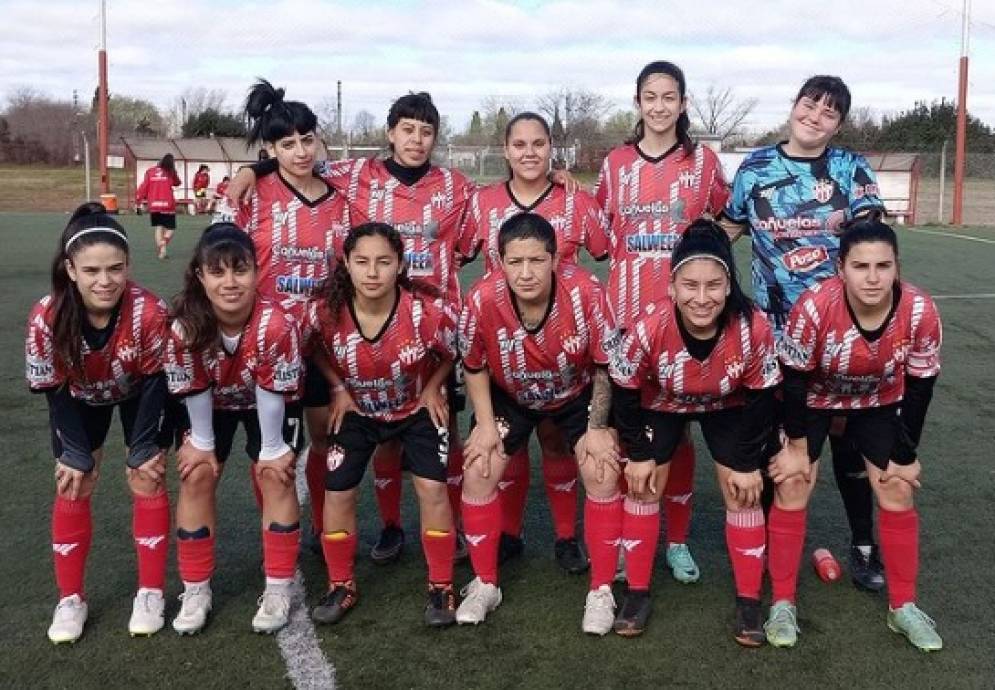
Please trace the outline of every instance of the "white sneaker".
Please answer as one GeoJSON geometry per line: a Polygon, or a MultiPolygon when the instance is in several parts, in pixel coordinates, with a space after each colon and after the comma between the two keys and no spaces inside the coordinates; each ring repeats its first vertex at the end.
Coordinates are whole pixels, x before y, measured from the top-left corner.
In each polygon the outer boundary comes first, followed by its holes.
{"type": "Polygon", "coordinates": [[[497,608],[502,603],[502,594],[500,588],[494,584],[481,582],[480,577],[476,577],[461,590],[462,602],[456,611],[456,619],[458,624],[478,624],[484,621],[489,613],[497,608]]]}
{"type": "Polygon", "coordinates": [[[133,608],[128,627],[129,632],[132,637],[139,636],[150,636],[161,630],[164,625],[164,598],[161,590],[145,588],[140,588],[133,600],[133,608]]]}
{"type": "Polygon", "coordinates": [[[259,607],[252,621],[252,628],[254,632],[271,634],[277,632],[288,624],[291,605],[290,588],[286,585],[268,585],[258,600],[259,607]]]}
{"type": "Polygon", "coordinates": [[[620,547],[618,555],[615,574],[613,578],[613,582],[624,582],[627,580],[627,576],[625,560],[625,550],[620,547]]]}
{"type": "Polygon", "coordinates": [[[615,601],[610,586],[602,585],[597,589],[589,591],[586,598],[585,609],[582,624],[583,633],[593,634],[603,636],[612,630],[615,617],[615,601]]]}
{"type": "Polygon", "coordinates": [[[175,631],[181,635],[188,634],[192,635],[200,631],[204,626],[212,606],[212,592],[209,582],[190,584],[185,585],[185,591],[178,596],[182,602],[181,608],[172,624],[175,631]]]}
{"type": "Polygon", "coordinates": [[[88,616],[88,606],[77,593],[60,600],[55,610],[52,623],[48,630],[48,637],[54,644],[67,643],[73,643],[81,637],[84,625],[88,616]]]}

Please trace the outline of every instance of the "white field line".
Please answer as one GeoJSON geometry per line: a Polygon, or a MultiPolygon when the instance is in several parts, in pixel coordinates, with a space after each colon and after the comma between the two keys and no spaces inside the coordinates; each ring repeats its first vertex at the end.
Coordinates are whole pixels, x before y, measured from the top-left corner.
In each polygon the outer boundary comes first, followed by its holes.
{"type": "Polygon", "coordinates": [[[995,298],[995,293],[969,293],[967,294],[933,295],[932,298],[935,300],[962,300],[985,299],[990,299],[995,298]]]}
{"type": "MultiPolygon", "coordinates": [[[[297,690],[330,690],[336,687],[334,666],[327,660],[319,645],[313,623],[310,617],[306,603],[306,590],[303,575],[298,568],[295,576],[292,591],[292,606],[288,625],[277,634],[277,641],[287,669],[287,676],[297,690]]],[[[308,495],[305,471],[307,449],[299,455],[297,463],[296,484],[299,500],[303,506],[308,495]]]]}
{"type": "Polygon", "coordinates": [[[995,239],[983,238],[948,232],[944,232],[922,229],[909,230],[910,233],[916,234],[920,233],[944,237],[950,237],[988,244],[995,244],[995,239]]]}

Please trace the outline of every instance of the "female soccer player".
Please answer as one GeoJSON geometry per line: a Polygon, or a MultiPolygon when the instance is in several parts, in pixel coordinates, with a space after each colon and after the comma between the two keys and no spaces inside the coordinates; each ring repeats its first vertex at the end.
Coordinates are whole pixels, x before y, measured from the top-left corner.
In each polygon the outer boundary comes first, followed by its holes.
{"type": "Polygon", "coordinates": [[[837,262],[838,274],[802,294],[790,313],[779,348],[784,374],[786,448],[771,463],[770,474],[777,487],[770,515],[769,566],[774,602],[765,628],[770,644],[791,648],[797,640],[795,589],[806,524],[806,508],[817,477],[819,455],[835,415],[846,417],[845,440],[852,442],[862,459],[879,507],[879,533],[889,600],[888,627],[925,652],[943,648],[933,621],[916,606],[919,526],[913,492],[920,487],[920,464],[916,450],[940,365],[941,323],[933,300],[918,288],[899,279],[898,243],[893,229],[876,217],[854,221],[841,236],[837,262]]]}
{"type": "MultiPolygon", "coordinates": [[[[509,179],[477,190],[471,198],[461,240],[470,243],[461,253],[474,257],[483,246],[487,273],[501,268],[497,237],[501,226],[511,216],[524,212],[536,213],[547,219],[557,232],[557,258],[560,266],[576,265],[581,246],[598,261],[608,256],[608,244],[603,213],[594,198],[583,190],[572,192],[549,181],[551,138],[548,123],[539,114],[524,112],[514,116],[506,126],[504,154],[509,166],[509,179]]],[[[575,536],[577,504],[577,470],[573,455],[552,423],[545,419],[537,429],[543,453],[542,468],[556,535],[554,551],[557,563],[567,572],[582,573],[588,569],[588,561],[575,536]]],[[[523,550],[522,525],[530,480],[528,444],[524,444],[510,459],[499,487],[503,521],[499,562],[518,555],[523,550]]]]}
{"type": "Polygon", "coordinates": [[[158,259],[167,258],[167,247],[171,240],[176,227],[176,204],[172,188],[181,184],[180,180],[176,172],[173,154],[166,153],[158,164],[147,170],[142,182],[136,191],[136,204],[140,205],[147,202],[150,216],[150,222],[154,230],[158,259]]]}
{"type": "MultiPolygon", "coordinates": [[[[277,304],[299,324],[303,323],[309,302],[315,299],[328,275],[333,258],[345,237],[347,222],[344,198],[313,173],[318,144],[316,116],[305,103],[284,100],[283,89],[276,89],[267,81],[259,80],[250,91],[244,109],[250,123],[249,144],[263,142],[278,166],[277,173],[260,179],[246,205],[241,206],[235,222],[251,236],[259,266],[258,287],[261,296],[277,304]]],[[[304,447],[301,441],[302,405],[310,443],[306,475],[312,506],[311,530],[316,539],[322,529],[321,507],[323,503],[328,421],[331,393],[323,375],[313,362],[304,361],[305,374],[302,401],[289,406],[287,421],[294,436],[292,446],[297,453],[304,447]]]]}
{"type": "Polygon", "coordinates": [[[616,425],[629,459],[624,470],[629,492],[623,500],[613,483],[596,483],[595,466],[587,467],[583,477],[588,490],[588,540],[591,545],[593,578],[584,617],[584,631],[604,634],[612,627],[611,583],[616,553],[606,544],[621,543],[625,550],[629,590],[614,622],[615,632],[626,637],[642,634],[651,611],[649,589],[659,527],[659,488],[666,485],[669,462],[690,421],[698,421],[716,465],[718,482],[726,509],[726,540],[736,586],[735,640],[753,648],[763,642],[760,601],[765,539],[764,515],[759,502],[762,484],[760,467],[771,454],[765,449],[773,426],[774,388],[780,381],[772,331],[761,313],[755,308],[739,287],[729,239],[719,224],[699,219],[684,232],[673,251],[668,299],[659,303],[627,333],[612,363],[616,425]]]}
{"type": "Polygon", "coordinates": [[[60,599],[47,635],[53,643],[74,642],[81,636],[89,612],[84,595],[84,571],[92,537],[91,498],[95,485],[114,408],[118,406],[127,447],[126,475],[133,502],[133,534],[138,560],[138,588],[128,629],[132,635],[154,635],[163,625],[163,590],[168,550],[169,504],[164,482],[165,460],[156,436],[166,395],[166,380],[161,367],[166,328],[166,306],[157,296],[129,281],[130,249],[125,231],[99,204],[87,203],[75,210],[62,234],[52,268],[52,291],[31,309],[26,340],[26,375],[31,390],[47,394],[55,467],[56,495],[52,513],[52,550],[60,599]]]}
{"type": "Polygon", "coordinates": [[[608,353],[618,344],[601,285],[594,277],[575,266],[557,267],[556,233],[549,221],[533,212],[514,215],[500,227],[498,242],[501,269],[480,280],[469,292],[461,314],[459,330],[468,393],[474,409],[475,425],[465,445],[462,517],[475,577],[463,591],[464,599],[457,612],[457,622],[478,624],[501,603],[502,594],[498,584],[498,552],[502,506],[496,493],[510,456],[520,449],[540,421],[551,418],[578,459],[592,454],[602,463],[607,455],[617,458],[614,441],[606,425],[610,402],[610,382],[607,371],[608,353]]]}
{"type": "MultiPolygon", "coordinates": [[[[609,300],[620,330],[625,333],[642,316],[647,306],[666,298],[672,248],[689,223],[706,213],[716,217],[724,208],[728,195],[718,158],[709,148],[695,144],[689,136],[690,121],[686,112],[686,84],[683,72],[671,62],[660,61],[647,64],[637,77],[635,101],[641,115],[631,140],[610,152],[603,163],[595,193],[608,218],[611,253],[611,265],[608,288],[609,300]]],[[[666,560],[678,582],[696,582],[701,574],[686,544],[692,509],[694,454],[690,439],[684,438],[671,460],[668,484],[663,490],[667,545],[666,560]]]]}
{"type": "MultiPolygon", "coordinates": [[[[854,152],[828,145],[848,114],[851,98],[848,88],[838,77],[820,75],[808,79],[799,91],[789,117],[789,141],[752,152],[737,171],[726,213],[729,220],[750,229],[753,255],[752,279],[755,299],[779,337],[792,307],[805,290],[834,275],[839,243],[838,231],[842,222],[873,210],[884,210],[872,170],[865,159],[854,152]]],[[[860,454],[834,429],[830,436],[835,479],[843,501],[851,529],[850,570],[855,586],[877,592],[885,585],[873,532],[873,497],[860,454]]],[[[780,529],[773,522],[770,529],[780,529]]]]}
{"type": "Polygon", "coordinates": [[[237,225],[222,223],[209,226],[199,240],[184,277],[184,286],[174,303],[175,319],[167,346],[166,365],[170,392],[183,398],[189,416],[190,434],[177,453],[180,486],[176,517],[178,566],[184,585],[181,608],[172,625],[179,634],[193,634],[202,629],[212,605],[210,581],[214,570],[216,522],[216,486],[240,423],[246,434],[246,453],[253,463],[262,498],[262,537],[266,586],[251,626],[255,632],[274,633],[287,623],[299,541],[299,511],[294,482],[294,454],[281,435],[285,410],[285,397],[296,393],[300,376],[300,348],[297,325],[279,306],[257,295],[258,269],[252,241],[237,225]]]}
{"type": "Polygon", "coordinates": [[[325,291],[325,300],[309,309],[309,330],[315,333],[316,346],[353,400],[356,410],[345,413],[340,427],[330,435],[322,543],[330,588],[311,614],[320,623],[337,623],[359,600],[354,575],[357,529],[356,513],[359,483],[376,445],[391,441],[400,444],[418,496],[421,516],[422,542],[429,573],[429,598],[424,621],[431,626],[447,626],[455,622],[456,602],[452,582],[455,529],[447,494],[446,473],[449,449],[449,407],[444,386],[456,356],[454,322],[439,306],[417,294],[405,271],[403,242],[398,231],[385,223],[365,223],[352,229],[344,243],[343,254],[325,291]]]}
{"type": "Polygon", "coordinates": [[[195,209],[198,214],[206,211],[208,204],[208,200],[207,196],[210,183],[210,170],[209,166],[205,164],[201,164],[195,174],[192,185],[195,199],[195,209]]]}

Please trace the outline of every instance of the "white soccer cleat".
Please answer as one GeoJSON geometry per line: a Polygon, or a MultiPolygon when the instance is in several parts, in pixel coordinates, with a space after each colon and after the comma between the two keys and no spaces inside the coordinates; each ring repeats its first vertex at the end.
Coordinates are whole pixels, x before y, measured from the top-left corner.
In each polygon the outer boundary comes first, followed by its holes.
{"type": "Polygon", "coordinates": [[[212,592],[209,582],[194,584],[185,585],[185,590],[179,597],[182,602],[182,606],[172,624],[175,631],[181,635],[187,634],[191,635],[200,631],[204,626],[212,606],[212,592]]]}
{"type": "Polygon", "coordinates": [[[133,608],[128,627],[129,632],[132,637],[139,636],[150,636],[161,630],[164,625],[164,598],[161,590],[145,588],[140,588],[133,600],[133,608]]]}
{"type": "Polygon", "coordinates": [[[270,634],[275,633],[287,625],[291,606],[290,591],[288,585],[268,585],[258,600],[259,607],[252,621],[253,632],[270,634]]]}
{"type": "Polygon", "coordinates": [[[73,643],[81,637],[88,614],[88,606],[77,593],[60,600],[55,610],[52,622],[48,630],[48,637],[54,644],[67,643],[73,643]]]}
{"type": "Polygon", "coordinates": [[[502,603],[502,594],[500,588],[494,584],[482,582],[479,577],[475,577],[461,592],[463,599],[456,612],[456,619],[458,624],[478,624],[484,621],[489,613],[496,609],[502,603]]]}
{"type": "Polygon", "coordinates": [[[585,633],[603,636],[612,630],[615,617],[615,611],[616,603],[609,585],[601,585],[598,589],[589,591],[586,598],[585,609],[582,624],[582,629],[585,633]]]}

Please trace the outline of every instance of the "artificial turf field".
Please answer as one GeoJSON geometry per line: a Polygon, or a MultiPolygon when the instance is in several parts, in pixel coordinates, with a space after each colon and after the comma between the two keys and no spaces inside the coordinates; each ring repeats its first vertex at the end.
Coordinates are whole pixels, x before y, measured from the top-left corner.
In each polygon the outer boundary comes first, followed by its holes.
{"type": "MultiPolygon", "coordinates": [[[[995,270],[995,232],[977,227],[954,231],[983,241],[936,235],[946,228],[900,231],[904,276],[937,296],[945,328],[943,367],[921,446],[925,486],[916,499],[922,518],[920,604],[937,622],[947,648],[930,656],[918,652],[885,627],[886,598],[856,591],[847,580],[823,585],[805,561],[799,582],[800,643],[794,650],[742,649],[731,640],[732,582],[724,544],[724,513],[707,452],[699,442],[694,515],[690,543],[703,572],[700,584],[681,585],[673,581],[659,556],[654,581],[654,613],[646,634],[637,639],[586,637],[579,631],[587,579],[562,574],[552,560],[552,530],[538,466],[534,463],[524,557],[502,570],[505,603],[480,627],[431,630],[422,625],[424,566],[417,540],[417,517],[410,485],[405,487],[404,520],[409,543],[399,564],[375,567],[367,555],[379,529],[369,477],[364,481],[357,575],[361,605],[339,626],[317,629],[319,648],[333,668],[337,686],[348,688],[427,687],[887,687],[971,688],[995,686],[995,601],[991,573],[995,563],[995,464],[992,459],[995,406],[995,270]]],[[[27,309],[47,289],[49,262],[66,217],[61,214],[0,214],[0,377],[0,455],[3,459],[0,510],[0,687],[286,687],[292,685],[278,639],[253,634],[249,626],[262,585],[259,523],[248,483],[247,459],[233,451],[220,492],[218,557],[212,618],[202,635],[180,638],[168,627],[151,639],[130,639],[126,630],[136,576],[119,426],[112,427],[94,507],[95,532],[86,581],[90,616],[83,638],[73,646],[52,646],[44,635],[57,599],[49,551],[49,513],[54,489],[45,398],[28,394],[23,377],[23,330],[27,309]]],[[[204,220],[181,217],[169,262],[154,261],[147,217],[123,216],[134,246],[134,279],[168,297],[178,289],[185,261],[204,220]]],[[[809,513],[806,558],[815,546],[828,546],[842,560],[849,533],[827,462],[809,513]]],[[[323,589],[324,569],[319,559],[304,553],[300,562],[311,604],[323,589]]],[[[180,586],[172,557],[167,592],[167,621],[175,615],[180,586]]],[[[456,573],[459,585],[472,577],[466,565],[456,573]]],[[[742,266],[748,261],[748,246],[736,247],[742,266]]],[[[176,474],[170,477],[171,497],[176,497],[176,474]]]]}

